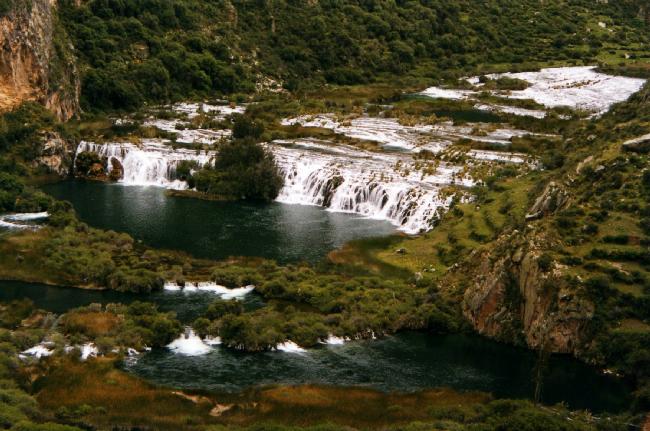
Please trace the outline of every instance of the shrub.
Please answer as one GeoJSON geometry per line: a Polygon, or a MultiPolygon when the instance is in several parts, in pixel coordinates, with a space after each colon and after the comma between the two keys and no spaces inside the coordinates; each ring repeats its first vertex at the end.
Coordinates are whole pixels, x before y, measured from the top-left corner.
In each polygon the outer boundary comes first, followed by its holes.
{"type": "Polygon", "coordinates": [[[75,161],[75,171],[77,175],[84,176],[88,174],[91,169],[93,165],[102,163],[101,159],[98,154],[94,152],[85,151],[78,154],[75,161]]]}
{"type": "Polygon", "coordinates": [[[271,201],[275,199],[279,193],[284,181],[272,153],[250,139],[242,139],[226,144],[221,147],[213,166],[202,169],[193,176],[194,185],[198,191],[221,196],[231,199],[241,199],[271,201]]]}
{"type": "Polygon", "coordinates": [[[233,129],[232,134],[234,139],[243,139],[248,138],[259,139],[262,135],[264,131],[264,127],[262,123],[251,120],[249,117],[242,115],[235,115],[234,118],[233,129]]]}
{"type": "Polygon", "coordinates": [[[553,259],[548,253],[544,253],[539,257],[537,262],[539,267],[542,272],[547,272],[551,270],[553,266],[553,259]]]}

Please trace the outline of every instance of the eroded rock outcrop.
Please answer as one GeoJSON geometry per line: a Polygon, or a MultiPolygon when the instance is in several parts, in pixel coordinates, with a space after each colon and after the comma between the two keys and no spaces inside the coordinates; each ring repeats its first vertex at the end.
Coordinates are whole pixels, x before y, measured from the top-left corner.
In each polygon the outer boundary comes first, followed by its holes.
{"type": "Polygon", "coordinates": [[[473,268],[468,276],[469,284],[464,293],[462,306],[464,315],[479,333],[497,339],[508,342],[523,343],[532,348],[543,347],[554,352],[578,354],[586,340],[583,335],[594,310],[593,304],[578,294],[576,289],[563,275],[563,269],[543,252],[553,247],[554,240],[533,232],[523,233],[515,231],[499,238],[492,248],[475,251],[464,268],[473,268]]]}
{"type": "Polygon", "coordinates": [[[537,219],[561,209],[566,206],[569,200],[569,196],[566,190],[562,186],[557,183],[552,181],[546,186],[544,191],[537,199],[526,215],[526,220],[532,220],[537,219]]]}
{"type": "Polygon", "coordinates": [[[622,149],[625,151],[634,152],[644,154],[650,153],[650,134],[645,135],[641,136],[627,141],[622,144],[622,149]]]}
{"type": "Polygon", "coordinates": [[[15,1],[7,14],[0,17],[0,111],[12,109],[24,101],[30,100],[39,102],[48,108],[62,121],[70,119],[79,112],[79,93],[80,85],[76,67],[76,61],[72,51],[72,47],[66,39],[64,30],[57,27],[56,0],[32,0],[29,2],[15,1]]]}
{"type": "Polygon", "coordinates": [[[48,172],[56,174],[63,177],[70,174],[73,163],[74,146],[72,142],[63,138],[59,133],[52,131],[46,131],[41,135],[42,147],[41,156],[34,161],[35,168],[42,167],[47,168],[48,172]]]}

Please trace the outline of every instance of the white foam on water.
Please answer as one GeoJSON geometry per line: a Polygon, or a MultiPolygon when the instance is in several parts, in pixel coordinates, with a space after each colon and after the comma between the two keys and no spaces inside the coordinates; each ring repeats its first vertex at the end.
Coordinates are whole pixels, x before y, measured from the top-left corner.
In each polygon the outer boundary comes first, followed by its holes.
{"type": "MultiPolygon", "coordinates": [[[[466,167],[438,161],[415,160],[414,154],[425,150],[435,153],[441,152],[460,139],[468,139],[507,147],[514,137],[528,135],[528,131],[506,128],[472,124],[456,125],[450,122],[442,122],[431,125],[404,126],[392,118],[359,117],[346,122],[339,122],[331,113],[317,116],[306,116],[284,120],[282,124],[304,124],[330,128],[353,137],[372,140],[388,147],[399,148],[406,151],[365,151],[356,147],[311,139],[275,141],[264,145],[274,154],[278,166],[284,177],[284,185],[276,201],[288,204],[313,205],[325,207],[328,211],[358,214],[364,217],[388,221],[404,232],[411,234],[428,230],[447,208],[453,198],[444,189],[451,185],[469,187],[474,183],[466,174],[466,167]]],[[[171,147],[163,140],[148,139],[137,145],[130,143],[96,144],[82,141],[77,152],[93,151],[109,159],[108,167],[112,169],[111,159],[119,160],[124,170],[124,176],[120,183],[127,185],[154,185],[174,189],[186,189],[187,183],[175,179],[176,168],[182,160],[194,160],[200,165],[208,164],[217,154],[213,151],[198,151],[171,147]]],[[[240,296],[237,290],[228,290],[215,284],[189,284],[182,289],[186,292],[201,290],[211,290],[227,298],[240,296]]],[[[519,155],[502,154],[501,161],[520,162],[519,155]]],[[[496,156],[476,152],[476,160],[497,160],[496,156]]],[[[167,285],[166,290],[181,290],[180,286],[167,285]]]]}
{"type": "Polygon", "coordinates": [[[331,345],[342,345],[346,342],[345,338],[339,337],[332,334],[329,334],[327,338],[327,339],[324,340],[324,344],[331,345]]]}
{"type": "Polygon", "coordinates": [[[162,119],[149,119],[144,122],[144,126],[154,127],[167,132],[177,134],[176,142],[184,144],[203,144],[212,145],[222,140],[231,136],[232,132],[228,129],[205,129],[199,128],[195,129],[189,128],[189,124],[181,120],[176,119],[172,120],[162,119]]]}
{"type": "Polygon", "coordinates": [[[308,351],[307,350],[301,347],[294,342],[289,340],[286,341],[282,343],[278,344],[277,343],[276,350],[287,353],[300,354],[305,353],[308,351]]]}
{"type": "Polygon", "coordinates": [[[210,352],[212,348],[202,340],[199,336],[195,334],[193,330],[188,328],[182,335],[166,346],[173,352],[181,355],[190,356],[197,356],[204,355],[210,352]]]}
{"type": "Polygon", "coordinates": [[[337,120],[330,114],[324,114],[313,116],[302,116],[283,120],[281,124],[287,126],[299,124],[305,127],[314,127],[325,128],[352,138],[376,142],[387,147],[411,150],[428,140],[426,134],[432,131],[432,126],[426,125],[407,126],[400,124],[395,118],[387,118],[363,116],[341,122],[337,120]]]}
{"type": "Polygon", "coordinates": [[[20,222],[26,222],[40,220],[49,217],[49,212],[38,212],[36,213],[18,213],[12,214],[0,215],[0,227],[8,229],[37,229],[41,226],[33,224],[22,223],[20,222]]]}
{"type": "MultiPolygon", "coordinates": [[[[285,178],[285,184],[277,200],[282,203],[325,206],[329,211],[353,213],[376,219],[389,221],[405,232],[414,233],[431,228],[431,222],[450,204],[451,197],[441,195],[442,188],[452,184],[471,186],[473,181],[460,176],[463,167],[440,163],[435,166],[428,162],[415,161],[411,154],[370,152],[343,145],[336,146],[322,141],[306,140],[272,142],[266,146],[274,153],[278,165],[285,178]]],[[[146,140],[139,146],[129,143],[96,144],[88,142],[81,142],[78,152],[93,151],[104,157],[117,159],[124,168],[124,177],[120,182],[126,185],[154,185],[174,189],[186,189],[186,183],[174,179],[176,167],[181,160],[196,160],[200,165],[207,163],[215,156],[215,152],[199,152],[182,149],[173,149],[160,141],[146,140]]],[[[250,286],[241,291],[231,290],[209,283],[194,285],[190,282],[183,291],[202,290],[211,290],[226,297],[236,297],[251,290],[250,286]]],[[[493,131],[493,139],[506,142],[509,138],[500,131],[493,131]]],[[[165,287],[170,290],[181,288],[170,284],[165,287]]],[[[478,139],[491,139],[483,136],[478,139]]]]}
{"type": "Polygon", "coordinates": [[[334,151],[330,151],[331,145],[325,142],[310,140],[276,141],[269,145],[285,178],[285,183],[277,199],[282,203],[324,206],[330,211],[353,213],[375,219],[386,220],[408,233],[416,233],[430,228],[433,221],[448,207],[452,198],[441,193],[444,187],[454,184],[469,186],[473,184],[471,180],[460,176],[461,167],[441,163],[434,167],[422,162],[419,168],[411,155],[400,153],[376,153],[345,146],[336,146],[334,151]]]}
{"type": "Polygon", "coordinates": [[[24,213],[10,214],[3,216],[4,219],[12,221],[26,221],[37,220],[49,217],[49,212],[37,212],[35,213],[24,213]]]}
{"type": "Polygon", "coordinates": [[[217,336],[215,337],[208,336],[203,339],[203,340],[206,345],[211,346],[221,345],[222,343],[222,338],[217,336]]]}
{"type": "Polygon", "coordinates": [[[586,111],[596,114],[601,114],[607,111],[613,104],[625,101],[633,94],[637,92],[642,88],[646,81],[643,79],[609,75],[596,72],[594,66],[549,68],[534,72],[509,73],[490,75],[491,78],[506,77],[519,79],[529,82],[530,86],[524,90],[512,91],[504,97],[519,99],[531,99],[538,103],[550,108],[557,107],[567,107],[586,111]]]}
{"type": "MultiPolygon", "coordinates": [[[[548,68],[530,72],[504,73],[487,75],[488,78],[495,79],[506,77],[524,80],[530,84],[526,89],[510,91],[490,90],[491,94],[507,98],[532,100],[548,108],[565,107],[575,110],[587,111],[595,116],[600,115],[608,111],[613,104],[625,101],[633,94],[638,92],[647,81],[643,79],[609,75],[597,72],[595,66],[575,66],[567,67],[548,68]]],[[[449,90],[436,87],[431,87],[418,94],[435,98],[458,99],[476,98],[480,91],[456,90],[449,90]]],[[[520,115],[541,116],[541,111],[524,110],[514,107],[506,107],[499,105],[492,105],[480,104],[477,109],[486,109],[489,105],[494,110],[520,115]]],[[[482,87],[477,76],[465,80],[478,87],[482,87]]]]}
{"type": "Polygon", "coordinates": [[[178,113],[185,113],[189,119],[193,118],[203,112],[204,113],[210,114],[216,119],[223,119],[227,116],[234,114],[243,114],[246,110],[246,105],[241,105],[233,106],[225,104],[220,105],[205,103],[189,102],[182,102],[171,106],[171,110],[178,113]]]}
{"type": "Polygon", "coordinates": [[[403,125],[395,118],[361,116],[347,120],[338,120],[331,114],[323,114],[314,116],[306,115],[282,120],[282,124],[288,126],[299,124],[305,127],[316,127],[325,128],[352,138],[376,142],[389,149],[399,149],[414,152],[427,150],[437,154],[460,139],[469,139],[498,144],[506,145],[510,143],[513,136],[535,135],[529,131],[500,127],[494,130],[477,123],[457,125],[450,121],[442,121],[431,125],[425,124],[410,126],[403,125]]]}
{"type": "Polygon", "coordinates": [[[184,286],[181,286],[173,282],[164,282],[164,290],[171,291],[196,292],[200,291],[213,293],[226,300],[235,299],[240,299],[252,292],[256,286],[250,285],[238,288],[228,288],[213,282],[186,282],[184,286]]]}
{"type": "Polygon", "coordinates": [[[453,100],[461,100],[466,99],[475,94],[475,92],[471,90],[450,89],[438,87],[434,86],[426,89],[418,94],[434,98],[448,99],[453,100]]]}
{"type": "Polygon", "coordinates": [[[80,353],[80,358],[83,362],[84,361],[92,357],[96,357],[99,353],[98,348],[93,344],[95,343],[87,343],[80,346],[81,355],[80,353]]]}
{"type": "Polygon", "coordinates": [[[475,159],[488,161],[503,162],[519,164],[525,163],[531,159],[528,155],[521,153],[512,153],[496,151],[480,150],[469,150],[467,153],[469,156],[475,159]]]}
{"type": "Polygon", "coordinates": [[[201,166],[207,164],[216,154],[212,151],[199,151],[179,148],[173,149],[166,141],[153,139],[143,139],[140,145],[129,143],[114,143],[98,144],[86,141],[80,143],[77,150],[77,154],[87,151],[97,153],[100,157],[108,157],[108,172],[112,171],[111,159],[115,158],[123,166],[124,176],[119,182],[126,185],[158,186],[173,189],[186,189],[187,185],[184,181],[176,180],[175,176],[176,168],[181,161],[195,161],[201,166]]]}
{"type": "Polygon", "coordinates": [[[52,343],[44,342],[23,351],[19,356],[24,359],[28,357],[32,357],[38,359],[45,357],[51,356],[54,352],[54,350],[49,348],[52,343]]]}
{"type": "Polygon", "coordinates": [[[546,117],[547,113],[546,111],[521,108],[517,107],[501,105],[479,104],[475,104],[473,108],[480,110],[494,112],[498,112],[520,116],[524,116],[533,117],[538,119],[542,119],[546,117]]]}

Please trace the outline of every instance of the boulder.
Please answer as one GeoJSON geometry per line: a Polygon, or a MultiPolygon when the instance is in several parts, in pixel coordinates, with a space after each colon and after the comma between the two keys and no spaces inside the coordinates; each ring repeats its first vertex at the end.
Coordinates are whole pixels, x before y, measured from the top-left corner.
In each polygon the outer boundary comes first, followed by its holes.
{"type": "Polygon", "coordinates": [[[647,134],[634,139],[632,139],[627,141],[622,144],[622,149],[625,151],[640,153],[645,154],[650,152],[650,134],[647,134]]]}
{"type": "Polygon", "coordinates": [[[121,163],[117,158],[113,157],[112,156],[110,160],[111,166],[111,170],[109,175],[109,179],[116,182],[117,181],[121,180],[124,176],[124,169],[121,163]]]}

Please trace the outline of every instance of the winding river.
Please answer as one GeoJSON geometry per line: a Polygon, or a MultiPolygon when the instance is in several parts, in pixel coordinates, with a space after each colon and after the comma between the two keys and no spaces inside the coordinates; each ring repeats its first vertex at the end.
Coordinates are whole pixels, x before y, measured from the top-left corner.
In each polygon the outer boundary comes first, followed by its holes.
{"type": "MultiPolygon", "coordinates": [[[[490,392],[496,397],[529,398],[533,395],[533,377],[537,358],[534,352],[501,344],[473,335],[434,335],[422,333],[403,333],[378,340],[353,341],[340,345],[324,345],[302,353],[272,352],[250,354],[215,346],[208,354],[200,356],[184,356],[165,349],[154,350],[125,365],[126,370],[155,383],[174,387],[222,392],[239,392],[254,386],[280,384],[319,384],[343,386],[361,386],[386,391],[406,392],[444,386],[459,390],[476,390],[490,392]]],[[[348,214],[332,213],[317,207],[279,204],[264,205],[214,202],[168,197],[164,189],[77,182],[62,182],[44,188],[57,198],[71,200],[82,220],[95,227],[124,231],[152,246],[182,249],[202,257],[221,258],[231,255],[256,255],[287,262],[299,260],[318,261],[334,248],[351,239],[391,234],[396,229],[388,223],[348,214]]],[[[94,303],[125,302],[144,300],[156,302],[162,310],[173,310],[184,323],[191,323],[216,296],[208,292],[158,292],[146,296],[108,291],[91,291],[15,282],[0,282],[0,301],[28,297],[39,307],[61,313],[71,308],[94,303]]],[[[588,408],[593,411],[616,411],[626,408],[629,402],[629,386],[622,380],[606,375],[569,357],[552,356],[544,372],[543,399],[545,403],[563,402],[576,409],[588,408]]],[[[259,295],[246,295],[245,306],[252,308],[264,305],[259,295]]]]}
{"type": "MultiPolygon", "coordinates": [[[[217,346],[204,356],[184,356],[165,349],[157,349],[124,366],[128,371],[158,384],[185,389],[198,389],[222,392],[239,392],[253,386],[279,384],[319,384],[343,386],[361,386],[386,391],[408,392],[444,386],[459,390],[478,390],[492,393],[495,397],[530,398],[533,393],[533,377],[537,358],[534,352],[494,342],[478,336],[458,334],[446,335],[407,332],[377,340],[352,341],[341,345],[325,345],[300,354],[281,352],[245,353],[217,346]]],[[[70,308],[96,303],[125,302],[147,300],[157,303],[162,310],[173,310],[187,324],[197,317],[215,296],[207,292],[188,293],[164,291],[145,296],[111,291],[97,291],[47,286],[38,284],[0,281],[0,301],[28,297],[39,307],[59,314],[70,308]]],[[[543,384],[543,401],[550,404],[564,402],[574,409],[588,408],[593,411],[618,411],[629,406],[629,386],[622,380],[605,375],[569,356],[552,356],[546,367],[543,384]]],[[[245,300],[246,307],[257,307],[263,304],[257,295],[248,295],[245,300]]]]}

